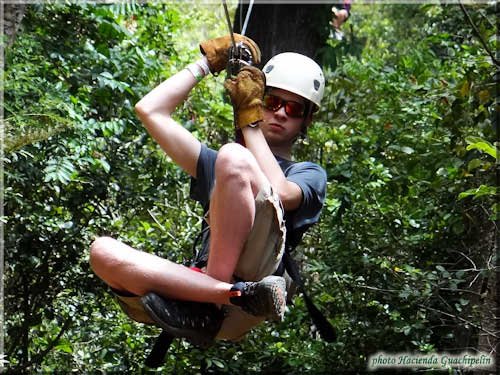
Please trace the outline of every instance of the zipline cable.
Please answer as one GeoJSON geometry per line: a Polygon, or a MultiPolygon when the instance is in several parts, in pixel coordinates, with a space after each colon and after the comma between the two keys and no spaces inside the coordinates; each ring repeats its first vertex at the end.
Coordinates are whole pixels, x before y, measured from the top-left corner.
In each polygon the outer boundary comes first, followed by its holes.
{"type": "MultiPolygon", "coordinates": [[[[249,6],[247,12],[244,24],[242,29],[241,30],[241,35],[245,35],[248,24],[252,10],[254,2],[254,0],[250,0],[249,6]]],[[[243,2],[242,0],[242,4],[243,6],[243,2]]]]}
{"type": "Polygon", "coordinates": [[[233,33],[233,29],[230,18],[228,10],[226,1],[224,0],[222,0],[223,7],[225,12],[226,20],[228,25],[229,31],[231,38],[233,48],[236,48],[236,44],[233,33]]]}
{"type": "MultiPolygon", "coordinates": [[[[248,9],[247,10],[243,27],[241,27],[241,20],[242,12],[240,12],[240,26],[241,30],[240,34],[245,35],[248,24],[250,19],[251,13],[253,8],[254,0],[250,0],[248,9]]],[[[230,18],[229,12],[227,6],[226,0],[222,0],[223,7],[225,12],[226,20],[228,26],[229,32],[231,36],[233,47],[236,45],[233,34],[233,29],[230,18]]],[[[240,8],[242,11],[243,7],[243,0],[241,2],[240,8]]]]}

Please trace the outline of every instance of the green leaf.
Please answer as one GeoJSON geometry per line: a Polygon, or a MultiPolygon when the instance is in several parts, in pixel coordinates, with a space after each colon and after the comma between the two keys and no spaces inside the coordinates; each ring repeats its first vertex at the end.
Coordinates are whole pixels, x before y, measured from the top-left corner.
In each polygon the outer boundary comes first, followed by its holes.
{"type": "Polygon", "coordinates": [[[223,363],[221,361],[214,359],[212,359],[212,361],[216,366],[220,368],[224,368],[225,367],[223,363]]]}
{"type": "Polygon", "coordinates": [[[493,186],[486,185],[482,185],[477,188],[470,189],[459,194],[458,199],[463,199],[472,195],[474,200],[482,196],[489,195],[493,195],[493,196],[497,194],[497,188],[493,186]]]}
{"type": "Polygon", "coordinates": [[[71,342],[69,342],[65,340],[56,346],[55,345],[55,350],[60,351],[67,353],[73,353],[73,349],[70,343],[71,342]]]}
{"type": "Polygon", "coordinates": [[[416,151],[412,148],[407,146],[403,146],[402,148],[401,146],[401,151],[406,154],[412,154],[416,151]]]}
{"type": "Polygon", "coordinates": [[[468,143],[467,150],[477,149],[481,151],[486,153],[496,159],[497,159],[497,153],[495,147],[489,142],[478,137],[468,137],[467,136],[466,141],[468,143]]]}
{"type": "Polygon", "coordinates": [[[482,166],[483,165],[483,161],[479,159],[473,159],[468,163],[467,168],[468,169],[466,170],[471,171],[477,168],[482,166]]]}
{"type": "Polygon", "coordinates": [[[69,183],[72,179],[72,174],[76,171],[74,166],[70,160],[66,159],[62,159],[58,160],[54,159],[50,159],[48,164],[44,171],[45,175],[44,181],[48,182],[56,180],[60,181],[63,185],[69,183]]]}

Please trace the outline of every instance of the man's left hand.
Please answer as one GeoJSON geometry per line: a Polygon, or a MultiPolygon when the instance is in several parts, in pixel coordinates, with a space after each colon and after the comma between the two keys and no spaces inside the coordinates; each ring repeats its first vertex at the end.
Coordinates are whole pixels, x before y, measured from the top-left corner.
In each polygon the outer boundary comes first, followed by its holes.
{"type": "Polygon", "coordinates": [[[259,69],[252,66],[246,66],[240,70],[236,77],[226,79],[224,86],[228,92],[232,102],[236,118],[236,123],[237,127],[242,128],[248,125],[263,120],[263,112],[262,99],[264,94],[265,82],[265,74],[259,69]]]}

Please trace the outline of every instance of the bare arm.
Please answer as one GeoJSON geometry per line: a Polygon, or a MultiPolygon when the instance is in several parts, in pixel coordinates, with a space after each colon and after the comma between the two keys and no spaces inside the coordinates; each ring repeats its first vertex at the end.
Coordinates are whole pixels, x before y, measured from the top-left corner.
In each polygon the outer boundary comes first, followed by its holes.
{"type": "Polygon", "coordinates": [[[332,7],[332,19],[331,24],[335,29],[340,30],[340,29],[342,25],[347,19],[349,16],[348,10],[344,9],[337,9],[334,7],[332,7]]]}
{"type": "Polygon", "coordinates": [[[283,205],[286,210],[293,210],[299,207],[302,201],[302,191],[300,187],[286,178],[271,150],[260,128],[248,126],[249,124],[263,120],[264,116],[263,108],[261,98],[263,97],[265,84],[265,77],[263,72],[253,66],[251,67],[245,67],[240,70],[237,76],[226,80],[224,85],[230,96],[236,116],[236,125],[241,128],[246,147],[247,147],[256,159],[259,166],[275,190],[278,194],[283,205]]]}
{"type": "Polygon", "coordinates": [[[276,159],[272,153],[267,143],[261,130],[257,127],[253,128],[248,126],[242,129],[245,140],[246,146],[252,153],[257,160],[260,167],[270,182],[273,187],[278,193],[281,201],[285,210],[290,211],[297,209],[300,205],[303,197],[301,188],[293,182],[287,180],[276,159]]]}
{"type": "MultiPolygon", "coordinates": [[[[197,82],[190,70],[185,69],[180,71],[156,87],[138,102],[135,106],[136,113],[143,124],[149,133],[172,160],[192,176],[196,178],[196,167],[201,147],[201,143],[186,129],[172,118],[171,116],[177,106],[183,102],[197,82]]],[[[204,71],[200,69],[200,76],[204,71]]]]}

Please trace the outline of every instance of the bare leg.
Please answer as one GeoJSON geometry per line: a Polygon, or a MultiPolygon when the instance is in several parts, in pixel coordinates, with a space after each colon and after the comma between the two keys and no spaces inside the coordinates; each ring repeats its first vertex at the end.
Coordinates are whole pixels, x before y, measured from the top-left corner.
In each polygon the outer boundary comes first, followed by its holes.
{"type": "Polygon", "coordinates": [[[95,273],[112,288],[133,293],[141,296],[150,292],[169,298],[221,304],[230,304],[229,291],[232,286],[230,281],[247,237],[252,227],[255,213],[254,197],[265,184],[269,184],[253,156],[248,150],[237,144],[231,144],[221,147],[216,164],[216,182],[210,206],[211,240],[209,259],[206,274],[193,271],[186,267],[151,254],[136,250],[129,246],[109,237],[100,237],[93,242],[90,253],[90,264],[95,273]]]}
{"type": "Polygon", "coordinates": [[[207,270],[207,274],[221,281],[230,282],[245,242],[253,225],[255,214],[255,197],[263,186],[269,185],[268,181],[258,165],[253,155],[245,148],[237,144],[228,144],[220,148],[215,167],[216,183],[211,197],[210,210],[210,249],[207,270]]]}
{"type": "Polygon", "coordinates": [[[205,274],[193,271],[186,267],[148,253],[136,250],[129,246],[109,237],[99,237],[92,243],[90,254],[90,264],[95,273],[110,286],[118,290],[130,292],[141,296],[149,292],[154,292],[162,296],[169,298],[202,302],[210,302],[220,304],[229,304],[229,291],[232,285],[215,279],[205,274]]]}

